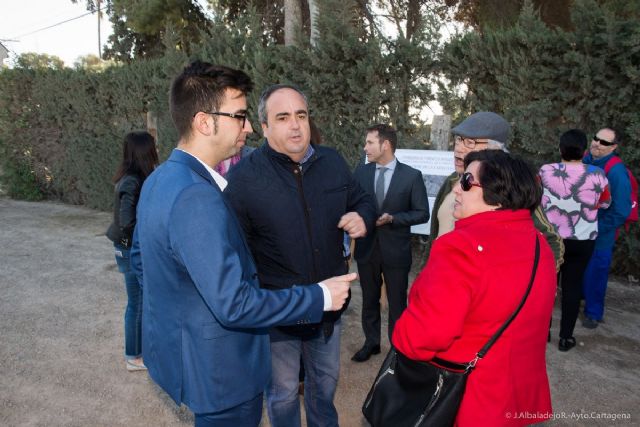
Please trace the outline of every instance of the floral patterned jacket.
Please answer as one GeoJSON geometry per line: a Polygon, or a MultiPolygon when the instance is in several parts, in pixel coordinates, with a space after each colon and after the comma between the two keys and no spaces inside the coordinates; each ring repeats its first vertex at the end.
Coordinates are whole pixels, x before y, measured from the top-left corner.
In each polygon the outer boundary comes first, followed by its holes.
{"type": "Polygon", "coordinates": [[[608,181],[602,169],[598,167],[581,163],[553,163],[544,165],[540,168],[539,173],[544,190],[541,206],[548,220],[563,239],[582,240],[595,240],[598,234],[598,208],[603,209],[609,207],[611,196],[608,187],[608,181]]]}

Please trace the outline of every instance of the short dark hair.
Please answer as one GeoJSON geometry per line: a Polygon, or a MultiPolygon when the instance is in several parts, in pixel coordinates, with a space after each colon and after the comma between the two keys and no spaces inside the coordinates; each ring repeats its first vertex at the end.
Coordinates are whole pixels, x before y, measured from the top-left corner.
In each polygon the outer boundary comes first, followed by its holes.
{"type": "Polygon", "coordinates": [[[499,150],[483,150],[469,153],[464,159],[465,170],[472,161],[480,161],[479,174],[476,178],[482,186],[484,200],[487,204],[495,206],[499,205],[501,209],[509,209],[513,210],[522,209],[527,209],[532,212],[537,208],[540,203],[542,195],[542,188],[534,171],[530,165],[521,158],[499,150]]]}
{"type": "Polygon", "coordinates": [[[614,137],[613,141],[610,141],[614,144],[619,144],[622,142],[623,136],[621,130],[615,127],[610,126],[606,126],[598,130],[598,132],[601,130],[609,130],[613,132],[614,133],[614,137]]]}
{"type": "Polygon", "coordinates": [[[289,89],[293,90],[298,93],[302,96],[308,109],[308,100],[306,96],[302,90],[295,86],[290,84],[274,84],[264,89],[260,97],[258,107],[258,117],[260,123],[267,123],[267,114],[266,104],[270,96],[275,92],[281,89],[289,89]]]}
{"type": "MultiPolygon", "coordinates": [[[[197,60],[185,67],[181,73],[172,82],[170,93],[170,111],[172,119],[181,138],[191,133],[191,124],[194,116],[201,111],[217,111],[224,98],[224,93],[227,88],[237,89],[245,95],[252,90],[253,84],[247,74],[241,71],[224,66],[215,65],[197,60]]],[[[214,115],[214,123],[217,123],[217,117],[214,115]]]]}
{"type": "Polygon", "coordinates": [[[123,155],[117,171],[113,178],[113,182],[116,183],[125,175],[137,175],[143,180],[151,174],[159,162],[156,147],[155,138],[149,133],[145,131],[134,131],[125,135],[123,143],[123,155]]]}
{"type": "Polygon", "coordinates": [[[577,160],[581,160],[584,156],[585,151],[587,147],[587,136],[581,129],[572,129],[563,133],[560,138],[559,146],[562,159],[568,161],[577,160]]]}
{"type": "Polygon", "coordinates": [[[386,124],[377,124],[370,126],[366,129],[366,133],[374,132],[377,131],[380,141],[388,140],[392,148],[392,152],[395,152],[397,145],[397,133],[395,129],[391,126],[386,124]]]}

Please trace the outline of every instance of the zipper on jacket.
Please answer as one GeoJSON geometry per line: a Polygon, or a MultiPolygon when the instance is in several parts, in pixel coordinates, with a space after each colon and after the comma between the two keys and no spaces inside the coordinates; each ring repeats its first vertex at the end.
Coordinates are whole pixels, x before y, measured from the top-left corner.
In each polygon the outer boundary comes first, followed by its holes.
{"type": "Polygon", "coordinates": [[[313,281],[320,280],[317,276],[318,275],[316,250],[314,247],[314,242],[312,233],[311,220],[309,213],[309,208],[306,201],[303,186],[303,169],[302,164],[297,163],[294,167],[293,171],[298,187],[298,192],[303,206],[306,228],[312,252],[313,270],[313,275],[310,279],[313,281]]]}

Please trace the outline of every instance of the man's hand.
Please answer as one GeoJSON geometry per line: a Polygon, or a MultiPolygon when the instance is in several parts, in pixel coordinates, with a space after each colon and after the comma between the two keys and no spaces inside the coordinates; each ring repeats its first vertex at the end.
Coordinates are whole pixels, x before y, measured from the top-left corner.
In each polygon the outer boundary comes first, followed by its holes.
{"type": "Polygon", "coordinates": [[[342,216],[338,224],[338,228],[342,229],[348,233],[349,237],[353,239],[362,237],[366,235],[366,226],[362,217],[356,212],[348,212],[342,216]]]}
{"type": "Polygon", "coordinates": [[[349,292],[350,282],[357,278],[357,273],[350,273],[345,275],[333,277],[322,282],[329,290],[331,295],[332,301],[331,311],[336,311],[342,308],[348,296],[349,292]]]}
{"type": "Polygon", "coordinates": [[[383,213],[376,221],[376,226],[379,227],[383,225],[388,224],[393,222],[393,216],[387,213],[383,213]]]}

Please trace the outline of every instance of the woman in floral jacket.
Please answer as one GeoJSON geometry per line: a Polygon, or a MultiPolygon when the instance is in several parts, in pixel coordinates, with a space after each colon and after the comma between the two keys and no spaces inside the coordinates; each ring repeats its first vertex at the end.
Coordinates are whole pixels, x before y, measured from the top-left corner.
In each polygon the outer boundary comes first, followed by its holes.
{"type": "Polygon", "coordinates": [[[610,200],[608,182],[603,170],[595,166],[582,164],[582,158],[587,146],[587,137],[581,130],[573,129],[566,132],[561,136],[559,145],[562,161],[558,163],[546,164],[542,166],[539,172],[544,190],[542,201],[542,207],[548,219],[562,238],[565,247],[564,262],[560,271],[562,295],[562,313],[558,347],[560,351],[567,351],[577,345],[573,333],[578,314],[582,292],[583,275],[593,251],[598,231],[597,219],[598,209],[608,207],[610,200]]]}

